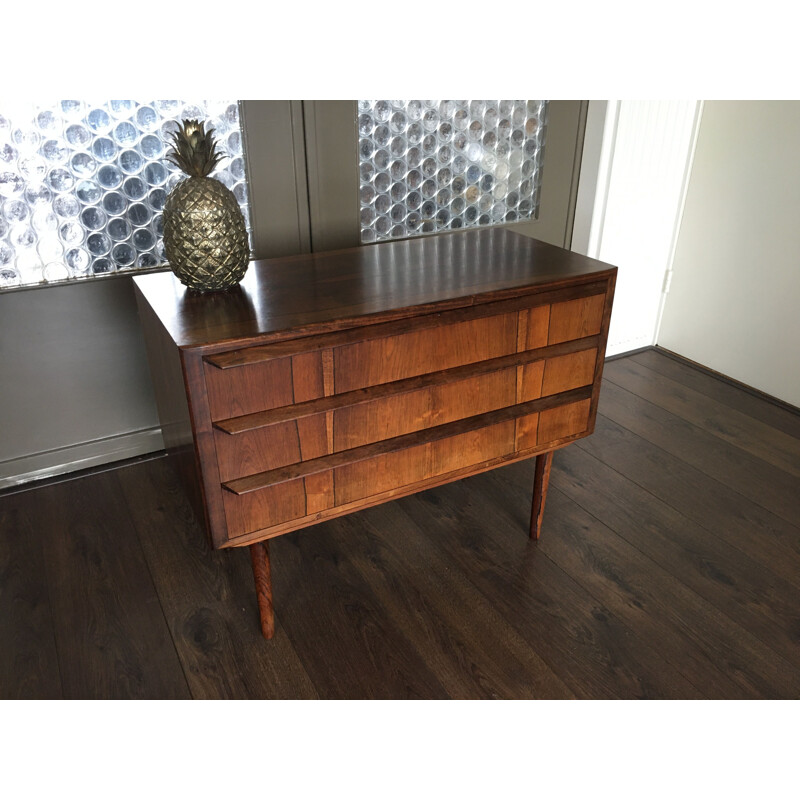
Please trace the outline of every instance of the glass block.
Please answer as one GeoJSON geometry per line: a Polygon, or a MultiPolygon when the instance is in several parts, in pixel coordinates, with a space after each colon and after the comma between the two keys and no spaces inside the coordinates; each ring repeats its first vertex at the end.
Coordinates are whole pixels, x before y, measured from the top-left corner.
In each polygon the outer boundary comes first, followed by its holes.
{"type": "Polygon", "coordinates": [[[358,102],[359,149],[361,173],[361,239],[364,243],[425,233],[538,218],[546,126],[547,100],[362,100],[358,102]],[[389,198],[393,204],[387,216],[389,198]]]}
{"type": "MultiPolygon", "coordinates": [[[[249,206],[238,104],[234,101],[134,100],[85,101],[67,100],[48,103],[15,103],[13,113],[0,102],[0,288],[105,274],[121,269],[152,268],[164,263],[162,211],[169,191],[184,175],[164,159],[171,142],[168,137],[182,119],[194,117],[204,120],[217,131],[219,148],[225,156],[214,176],[231,189],[241,205],[250,235],[249,206]]],[[[408,115],[401,101],[386,101],[378,107],[371,103],[365,132],[374,162],[370,170],[362,167],[362,178],[369,184],[380,171],[386,200],[395,172],[402,181],[407,167],[395,164],[389,177],[389,164],[404,156],[407,148],[404,118],[408,115]],[[382,124],[387,132],[378,137],[388,146],[377,146],[373,134],[382,124]]]]}

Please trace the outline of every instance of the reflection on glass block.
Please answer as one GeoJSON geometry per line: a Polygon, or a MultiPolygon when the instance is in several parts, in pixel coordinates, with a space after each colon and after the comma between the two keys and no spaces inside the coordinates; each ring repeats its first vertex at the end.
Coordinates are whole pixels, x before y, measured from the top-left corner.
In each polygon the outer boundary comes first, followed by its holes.
{"type": "Polygon", "coordinates": [[[361,185],[360,189],[362,242],[510,221],[533,219],[537,217],[546,127],[547,101],[480,100],[372,101],[358,101],[358,118],[361,185]]]}
{"type": "Polygon", "coordinates": [[[16,250],[32,247],[36,242],[36,234],[30,226],[25,224],[19,224],[11,227],[8,236],[8,241],[16,250]]]}
{"type": "Polygon", "coordinates": [[[135,150],[128,149],[120,153],[118,161],[120,167],[126,174],[133,174],[138,172],[142,167],[144,162],[142,156],[135,150]]]}
{"type": "Polygon", "coordinates": [[[90,258],[86,250],[79,248],[74,248],[67,251],[65,255],[65,262],[74,272],[79,273],[84,272],[89,266],[90,262],[90,258]]]}
{"type": "Polygon", "coordinates": [[[97,171],[97,182],[103,189],[113,189],[120,185],[122,181],[122,173],[120,169],[114,165],[104,165],[97,171]]]}
{"type": "Polygon", "coordinates": [[[131,241],[137,251],[144,252],[149,250],[154,247],[156,242],[154,234],[148,228],[141,228],[134,231],[131,241]]]}
{"type": "Polygon", "coordinates": [[[10,200],[5,203],[3,207],[3,216],[9,223],[22,222],[28,218],[28,206],[23,202],[19,200],[10,200]]]}
{"type": "Polygon", "coordinates": [[[125,180],[122,186],[122,190],[126,197],[135,201],[144,199],[147,195],[149,187],[143,180],[137,177],[133,177],[125,180]]]}
{"type": "Polygon", "coordinates": [[[82,243],[84,236],[84,228],[77,222],[71,221],[62,224],[58,231],[60,239],[67,245],[76,245],[82,243]]]}
{"type": "Polygon", "coordinates": [[[118,267],[127,267],[132,265],[136,258],[136,250],[131,244],[124,242],[115,246],[112,251],[112,258],[118,267]]]}
{"type": "Polygon", "coordinates": [[[70,161],[70,170],[78,177],[89,177],[93,175],[97,167],[97,163],[94,158],[87,153],[83,152],[78,152],[73,155],[70,161]]]}
{"type": "Polygon", "coordinates": [[[32,224],[36,232],[41,235],[49,232],[53,232],[57,230],[59,223],[58,217],[45,205],[37,208],[34,212],[31,219],[32,224]]]}
{"type": "Polygon", "coordinates": [[[132,224],[138,226],[144,226],[150,221],[151,213],[147,207],[141,203],[136,203],[129,206],[128,209],[127,215],[132,224]]]}
{"type": "Polygon", "coordinates": [[[126,239],[130,236],[131,230],[130,224],[124,219],[120,218],[109,220],[107,230],[111,238],[116,241],[121,241],[126,239]]]}
{"type": "Polygon", "coordinates": [[[44,280],[48,282],[64,280],[70,277],[69,269],[62,262],[52,262],[45,266],[42,273],[44,280]]]}
{"type": "Polygon", "coordinates": [[[8,172],[0,172],[0,196],[5,197],[13,197],[24,193],[25,183],[22,177],[16,173],[8,172]]]}
{"type": "Polygon", "coordinates": [[[62,195],[55,198],[53,204],[53,208],[57,215],[64,218],[69,218],[77,216],[81,208],[80,204],[76,198],[70,195],[62,195]]]}
{"type": "Polygon", "coordinates": [[[115,271],[116,267],[110,259],[106,258],[96,258],[92,264],[92,273],[100,275],[115,271]]]}
{"type": "Polygon", "coordinates": [[[89,253],[95,256],[101,256],[105,255],[110,251],[112,244],[110,237],[104,233],[94,233],[87,237],[86,244],[89,253]]]}
{"type": "Polygon", "coordinates": [[[122,213],[127,206],[127,201],[119,192],[109,192],[103,196],[102,202],[101,204],[103,208],[111,217],[122,213]]]}

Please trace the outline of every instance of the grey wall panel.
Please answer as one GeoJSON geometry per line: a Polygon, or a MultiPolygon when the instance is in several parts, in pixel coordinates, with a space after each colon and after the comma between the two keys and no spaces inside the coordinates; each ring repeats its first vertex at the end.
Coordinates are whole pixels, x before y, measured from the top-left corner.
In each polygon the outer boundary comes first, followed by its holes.
{"type": "Polygon", "coordinates": [[[341,101],[303,101],[304,112],[308,176],[308,187],[312,251],[317,252],[358,246],[360,242],[360,227],[358,193],[359,189],[357,119],[357,102],[353,100],[341,101]]]}
{"type": "MultiPolygon", "coordinates": [[[[0,479],[9,479],[23,471],[40,470],[47,466],[46,452],[55,463],[72,458],[68,449],[94,443],[96,450],[104,440],[112,440],[111,451],[120,451],[119,437],[150,431],[146,438],[155,450],[160,446],[158,437],[151,434],[159,425],[131,283],[127,276],[89,282],[0,294],[0,479]]],[[[122,447],[123,454],[130,454],[130,448],[122,447]]]]}
{"type": "Polygon", "coordinates": [[[244,133],[254,246],[253,258],[277,257],[310,251],[308,195],[305,154],[303,108],[301,101],[243,101],[241,114],[244,133]]]}

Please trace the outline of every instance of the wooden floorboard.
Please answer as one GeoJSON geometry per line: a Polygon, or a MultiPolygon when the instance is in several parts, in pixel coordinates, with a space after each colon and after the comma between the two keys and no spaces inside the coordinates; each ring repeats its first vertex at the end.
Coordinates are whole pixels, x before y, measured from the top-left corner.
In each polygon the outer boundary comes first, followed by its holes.
{"type": "MultiPolygon", "coordinates": [[[[574,697],[573,693],[496,609],[493,602],[476,589],[465,570],[456,568],[432,547],[427,527],[415,523],[406,503],[392,503],[370,509],[349,519],[347,523],[356,538],[357,546],[351,549],[353,560],[361,575],[375,587],[376,594],[387,599],[386,610],[425,656],[451,697],[460,699],[516,697],[522,699],[548,698],[557,699],[574,697]],[[393,531],[387,538],[384,531],[393,531]]],[[[332,540],[336,547],[343,547],[334,533],[332,540]]]]}
{"type": "Polygon", "coordinates": [[[796,439],[800,439],[800,413],[781,404],[767,401],[757,393],[745,390],[736,384],[696,367],[692,364],[657,348],[650,348],[642,352],[622,359],[640,364],[706,396],[764,423],[777,430],[788,434],[796,439]]]}
{"type": "Polygon", "coordinates": [[[28,501],[24,506],[31,523],[31,534],[42,544],[64,697],[68,699],[182,699],[190,695],[140,544],[124,509],[124,502],[115,471],[107,471],[85,479],[55,484],[17,497],[28,501]]]}
{"type": "Polygon", "coordinates": [[[797,451],[797,439],[763,422],[711,398],[657,372],[632,361],[622,360],[610,363],[606,373],[606,380],[694,425],[701,430],[725,443],[796,478],[795,487],[800,487],[800,455],[797,451]]]}
{"type": "Polygon", "coordinates": [[[176,649],[193,697],[199,699],[284,699],[317,698],[317,693],[285,632],[279,624],[274,639],[267,643],[254,625],[258,614],[249,557],[246,550],[212,551],[187,499],[183,494],[175,474],[165,459],[120,469],[118,473],[130,518],[140,538],[176,649]]]}
{"type": "Polygon", "coordinates": [[[212,551],[165,457],[150,459],[0,495],[0,698],[397,699],[579,698],[800,699],[800,415],[655,349],[613,360],[606,367],[595,433],[555,454],[541,540],[528,539],[533,461],[515,464],[277,538],[270,543],[277,632],[269,643],[261,637],[248,550],[212,551]]]}
{"type": "MultiPolygon", "coordinates": [[[[798,653],[791,614],[780,621],[770,611],[781,603],[780,591],[791,594],[793,587],[777,583],[773,574],[591,455],[576,447],[559,452],[554,459],[552,482],[559,521],[579,507],[603,524],[598,526],[587,521],[586,533],[579,526],[565,526],[564,535],[540,541],[545,552],[558,552],[558,557],[576,564],[573,570],[585,583],[603,583],[634,618],[646,611],[650,625],[659,620],[677,629],[677,634],[705,660],[746,691],[746,696],[800,696],[800,678],[796,658],[798,653]],[[587,540],[572,553],[564,543],[578,535],[587,540]],[[789,659],[777,655],[782,650],[789,659]]],[[[651,638],[665,648],[665,657],[672,658],[674,632],[651,638]]],[[[734,696],[711,690],[713,696],[734,696]]],[[[644,628],[643,620],[635,623],[636,630],[644,628]]]]}
{"type": "MultiPolygon", "coordinates": [[[[538,551],[538,547],[528,539],[527,512],[497,496],[488,483],[495,477],[487,473],[405,499],[400,505],[422,528],[431,531],[427,541],[444,562],[461,569],[490,602],[579,698],[694,698],[703,697],[688,679],[666,666],[653,648],[628,628],[606,607],[593,599],[574,579],[538,551]]],[[[530,464],[504,467],[500,472],[519,472],[530,464]]]]}
{"type": "Polygon", "coordinates": [[[739,550],[772,572],[783,581],[800,588],[800,531],[797,527],[683,460],[603,415],[599,415],[594,435],[583,440],[577,445],[628,477],[634,482],[730,546],[739,550]]]}
{"type": "Polygon", "coordinates": [[[62,699],[61,681],[55,642],[55,633],[44,566],[43,542],[33,531],[24,510],[27,498],[15,494],[0,501],[0,699],[62,699]]]}

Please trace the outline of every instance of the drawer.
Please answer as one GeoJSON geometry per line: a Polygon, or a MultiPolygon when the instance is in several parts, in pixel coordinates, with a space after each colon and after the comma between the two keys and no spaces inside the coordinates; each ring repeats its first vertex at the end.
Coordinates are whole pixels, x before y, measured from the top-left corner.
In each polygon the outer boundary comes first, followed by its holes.
{"type": "Polygon", "coordinates": [[[541,448],[559,444],[561,440],[583,434],[589,429],[591,400],[588,399],[520,417],[516,420],[515,439],[515,448],[518,453],[537,447],[541,448]]]}
{"type": "Polygon", "coordinates": [[[437,328],[432,328],[347,344],[334,349],[334,391],[339,393],[485,360],[515,352],[517,335],[517,312],[497,315],[453,323],[437,328]]]}
{"type": "Polygon", "coordinates": [[[586,297],[552,304],[550,312],[548,336],[548,344],[553,344],[598,334],[601,330],[605,305],[605,294],[596,294],[586,297]]]}
{"type": "Polygon", "coordinates": [[[223,490],[223,501],[229,539],[235,537],[305,516],[307,512],[305,487],[303,478],[267,487],[241,496],[223,490]]]}
{"type": "Polygon", "coordinates": [[[380,456],[361,462],[334,469],[335,502],[337,506],[423,481],[429,478],[439,477],[511,453],[514,448],[514,421],[511,420],[448,438],[380,456]]]}
{"type": "Polygon", "coordinates": [[[312,352],[285,356],[227,369],[221,369],[209,363],[204,363],[204,369],[209,406],[212,420],[217,421],[287,405],[323,396],[324,392],[322,352],[312,352]]]}
{"type": "Polygon", "coordinates": [[[515,404],[516,388],[516,368],[512,367],[381,399],[336,411],[333,416],[334,448],[338,451],[397,436],[515,404]]]}

